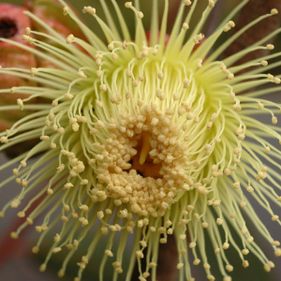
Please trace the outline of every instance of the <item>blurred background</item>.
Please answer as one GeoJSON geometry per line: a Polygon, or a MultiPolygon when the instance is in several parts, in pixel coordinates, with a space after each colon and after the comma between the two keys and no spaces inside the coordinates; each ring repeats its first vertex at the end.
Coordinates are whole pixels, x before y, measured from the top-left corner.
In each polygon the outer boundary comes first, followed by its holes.
{"type": "MultiPolygon", "coordinates": [[[[38,269],[47,250],[49,245],[47,243],[39,255],[33,255],[30,250],[35,243],[37,236],[33,229],[29,229],[19,240],[11,240],[8,235],[16,227],[19,222],[16,216],[16,212],[12,210],[8,212],[5,218],[0,218],[0,281],[51,281],[59,279],[56,274],[61,260],[60,255],[55,255],[56,258],[51,261],[49,268],[46,273],[40,273],[38,269]]],[[[230,251],[230,259],[235,269],[233,276],[233,281],[248,281],[252,280],[261,281],[281,281],[281,263],[274,256],[271,250],[261,237],[257,236],[259,243],[271,259],[279,266],[270,273],[265,273],[261,264],[254,257],[250,257],[249,260],[251,266],[247,269],[243,269],[240,264],[240,261],[235,254],[230,251]]],[[[226,1],[220,1],[212,19],[211,24],[215,25],[221,18],[237,4],[241,0],[230,0],[226,1]]],[[[270,221],[272,220],[256,205],[257,211],[275,239],[281,239],[280,227],[270,221]]],[[[1,191],[0,202],[0,206],[3,206],[6,201],[19,191],[17,184],[11,184],[8,189],[6,188],[4,193],[1,191]]],[[[97,272],[98,263],[91,263],[85,275],[85,281],[98,281],[97,272]]],[[[79,11],[82,6],[91,4],[96,6],[97,1],[91,0],[70,0],[65,2],[69,2],[79,11]]],[[[194,274],[197,281],[205,281],[206,278],[203,272],[197,267],[194,274]]],[[[73,272],[70,271],[64,280],[72,280],[77,267],[73,261],[73,272]]],[[[24,1],[11,0],[7,1],[0,0],[0,4],[6,3],[22,5],[24,1]]],[[[275,93],[270,96],[271,99],[276,101],[281,102],[280,93],[275,93]]],[[[89,16],[85,19],[91,27],[95,30],[95,22],[89,16]]],[[[1,172],[0,177],[0,182],[4,180],[10,174],[6,171],[5,173],[1,172]]],[[[0,156],[0,163],[4,163],[8,158],[3,152],[0,156]]],[[[144,14],[149,16],[150,5],[144,5],[144,14]]],[[[280,45],[280,38],[275,42],[280,45]]],[[[210,256],[212,256],[211,249],[208,249],[210,256]]],[[[133,20],[129,15],[128,21],[133,20]]],[[[107,272],[111,272],[111,268],[108,268],[107,272]]],[[[172,4],[177,1],[171,0],[172,4]]],[[[96,259],[98,262],[99,258],[97,255],[96,259]]],[[[173,19],[171,15],[171,24],[173,19]]],[[[203,3],[204,1],[198,1],[203,3]]]]}

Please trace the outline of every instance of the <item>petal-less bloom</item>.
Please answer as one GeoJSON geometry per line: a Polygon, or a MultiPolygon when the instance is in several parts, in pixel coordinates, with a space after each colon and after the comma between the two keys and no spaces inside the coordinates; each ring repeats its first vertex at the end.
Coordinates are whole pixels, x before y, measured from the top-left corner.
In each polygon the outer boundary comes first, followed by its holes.
{"type": "Polygon", "coordinates": [[[50,62],[50,67],[33,68],[29,70],[18,68],[2,68],[0,72],[36,82],[39,86],[14,87],[0,92],[28,94],[27,99],[18,99],[15,106],[1,106],[1,111],[19,108],[30,113],[1,135],[2,151],[26,140],[40,138],[40,142],[28,152],[2,165],[0,169],[6,169],[19,161],[19,167],[13,170],[13,175],[1,182],[1,190],[15,179],[22,187],[18,196],[3,206],[2,215],[10,208],[20,208],[18,216],[26,221],[11,235],[15,238],[30,224],[42,235],[32,251],[38,252],[46,234],[56,231],[53,243],[41,268],[44,272],[52,255],[62,251],[66,255],[58,276],[63,276],[70,260],[83,241],[90,241],[80,262],[76,280],[81,280],[84,269],[95,254],[100,241],[106,241],[100,267],[99,280],[103,280],[105,264],[110,263],[114,267],[113,281],[121,274],[122,280],[130,281],[136,260],[139,270],[139,281],[156,280],[156,274],[159,244],[166,243],[168,235],[174,235],[177,244],[179,280],[193,280],[189,257],[193,255],[194,265],[202,264],[210,281],[215,280],[205,248],[207,234],[210,239],[223,280],[229,281],[233,268],[228,259],[227,249],[233,246],[244,267],[248,267],[247,255],[252,252],[261,262],[268,272],[274,266],[255,241],[245,222],[250,219],[258,231],[272,247],[277,257],[281,255],[280,243],[269,232],[253,208],[251,196],[267,211],[270,218],[280,225],[280,220],[271,207],[271,202],[280,209],[280,154],[281,130],[277,125],[281,105],[266,99],[267,95],[280,90],[280,77],[268,73],[271,69],[281,64],[277,59],[281,53],[271,54],[239,65],[235,63],[248,53],[260,50],[271,50],[275,47],[268,43],[280,30],[229,57],[222,59],[223,51],[242,34],[258,23],[279,13],[273,9],[225,39],[225,34],[235,26],[233,18],[248,1],[244,0],[220,23],[211,35],[205,38],[202,30],[216,2],[209,0],[199,20],[191,27],[191,21],[198,1],[183,0],[167,41],[168,0],[164,1],[163,11],[159,7],[159,1],[152,1],[149,40],[143,22],[140,1],[128,2],[121,8],[114,1],[99,1],[104,12],[100,13],[91,6],[84,7],[83,11],[94,17],[102,32],[98,35],[85,25],[63,1],[65,15],[73,20],[85,35],[83,39],[71,34],[65,38],[31,13],[26,14],[46,31],[34,31],[27,29],[25,39],[37,49],[2,39],[50,62]],[[132,35],[124,18],[126,8],[135,15],[135,30],[132,35]],[[47,104],[32,104],[32,98],[43,97],[47,104]],[[261,122],[260,115],[270,116],[272,124],[261,122]],[[27,216],[28,209],[39,199],[41,203],[27,216]],[[128,266],[124,261],[125,251],[132,255],[128,266]],[[30,202],[23,204],[23,199],[31,197],[30,202]],[[36,162],[29,163],[35,155],[36,162]]]}

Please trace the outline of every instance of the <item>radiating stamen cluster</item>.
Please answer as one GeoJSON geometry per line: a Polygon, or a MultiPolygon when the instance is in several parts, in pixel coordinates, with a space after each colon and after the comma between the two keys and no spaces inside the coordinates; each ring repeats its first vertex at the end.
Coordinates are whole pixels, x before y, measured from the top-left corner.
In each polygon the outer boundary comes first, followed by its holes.
{"type": "Polygon", "coordinates": [[[281,65],[279,61],[272,63],[281,53],[272,54],[238,65],[238,61],[249,53],[259,50],[271,51],[275,47],[269,42],[279,30],[265,38],[221,61],[224,51],[242,34],[261,21],[276,15],[278,11],[273,9],[230,36],[217,48],[217,42],[225,32],[231,32],[235,25],[233,19],[249,0],[242,0],[209,37],[203,34],[204,26],[217,1],[208,1],[199,21],[192,28],[191,21],[198,8],[197,1],[182,1],[175,22],[167,38],[168,0],[163,0],[164,6],[162,14],[158,1],[152,1],[151,25],[148,37],[142,21],[144,15],[139,1],[129,2],[121,9],[115,0],[109,2],[100,0],[103,16],[93,7],[84,7],[83,12],[95,18],[103,33],[102,37],[91,31],[63,1],[64,12],[84,33],[83,39],[70,34],[66,39],[31,13],[26,14],[46,32],[27,30],[25,38],[34,48],[4,39],[0,40],[22,48],[49,62],[49,67],[33,68],[29,70],[17,68],[1,68],[0,74],[12,75],[36,82],[38,86],[23,86],[0,90],[0,94],[26,94],[26,99],[19,98],[15,106],[0,106],[1,111],[20,109],[28,113],[7,131],[0,134],[1,151],[19,143],[33,139],[41,139],[31,150],[0,166],[0,171],[19,163],[11,175],[0,184],[0,190],[14,180],[22,187],[17,197],[8,201],[0,213],[3,217],[8,209],[23,207],[17,214],[26,221],[11,235],[15,238],[28,226],[33,224],[40,237],[33,250],[36,254],[47,235],[54,232],[54,241],[40,269],[44,271],[53,254],[64,251],[65,256],[59,276],[64,277],[71,258],[77,254],[81,242],[89,244],[78,265],[78,274],[75,281],[81,280],[83,272],[95,254],[99,243],[105,253],[100,263],[99,280],[104,280],[104,268],[109,261],[115,270],[111,279],[130,281],[137,261],[140,281],[156,280],[159,243],[167,243],[168,235],[173,235],[177,243],[179,280],[195,280],[192,276],[189,255],[194,257],[194,265],[202,264],[210,281],[215,280],[205,248],[207,233],[224,281],[230,281],[233,268],[228,259],[227,251],[230,246],[236,250],[244,268],[250,266],[246,256],[251,252],[264,264],[265,270],[270,271],[274,266],[255,241],[252,232],[247,226],[247,218],[253,221],[257,231],[270,243],[277,257],[281,255],[280,242],[273,238],[251,205],[250,195],[268,212],[272,220],[280,225],[280,219],[271,206],[272,201],[280,208],[280,152],[281,130],[278,126],[278,116],[281,111],[281,105],[267,100],[266,95],[280,90],[280,75],[267,74],[270,70],[281,65]],[[135,15],[135,32],[131,34],[124,17],[126,8],[135,15]],[[263,123],[256,115],[269,116],[272,124],[263,123]],[[44,104],[33,103],[33,98],[43,98],[44,104]],[[127,266],[124,261],[126,251],[131,258],[127,266]],[[31,198],[26,205],[22,207],[24,198],[31,198]],[[163,17],[159,25],[159,13],[163,17]]]}

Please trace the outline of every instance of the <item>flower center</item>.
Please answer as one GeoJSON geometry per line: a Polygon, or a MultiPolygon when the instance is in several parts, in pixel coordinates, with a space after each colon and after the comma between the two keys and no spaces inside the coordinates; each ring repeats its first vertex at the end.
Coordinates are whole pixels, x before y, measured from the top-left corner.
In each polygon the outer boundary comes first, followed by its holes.
{"type": "Polygon", "coordinates": [[[161,163],[154,163],[153,159],[150,157],[149,152],[150,152],[152,148],[150,143],[151,139],[151,135],[145,132],[141,135],[137,148],[136,146],[137,154],[133,156],[130,162],[132,165],[132,169],[136,170],[138,174],[144,177],[150,177],[156,179],[161,177],[160,172],[162,166],[161,163]]]}
{"type": "Polygon", "coordinates": [[[99,189],[96,193],[96,199],[98,200],[101,193],[109,197],[113,198],[117,205],[127,205],[128,210],[133,213],[143,216],[156,216],[163,215],[185,183],[187,179],[185,168],[187,164],[186,150],[184,144],[180,139],[179,129],[172,121],[172,116],[152,108],[141,110],[138,114],[134,115],[122,116],[117,123],[108,125],[108,132],[110,136],[101,145],[101,151],[96,156],[95,162],[99,189]]]}
{"type": "Polygon", "coordinates": [[[14,37],[17,33],[18,32],[18,28],[14,20],[13,20],[9,18],[1,18],[0,21],[0,38],[10,38],[14,37]]]}

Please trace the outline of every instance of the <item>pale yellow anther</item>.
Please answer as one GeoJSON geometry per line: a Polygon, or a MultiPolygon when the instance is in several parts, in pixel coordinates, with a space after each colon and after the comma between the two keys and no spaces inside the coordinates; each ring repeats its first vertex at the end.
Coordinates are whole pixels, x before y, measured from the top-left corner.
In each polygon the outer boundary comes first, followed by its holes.
{"type": "Polygon", "coordinates": [[[47,265],[46,264],[42,264],[42,266],[41,264],[39,268],[40,272],[45,272],[47,268],[47,265]]]}
{"type": "Polygon", "coordinates": [[[67,43],[71,43],[70,44],[75,42],[75,36],[73,34],[69,34],[71,35],[68,35],[66,39],[67,43]]]}
{"type": "Polygon", "coordinates": [[[17,216],[20,218],[24,218],[26,215],[24,211],[21,211],[17,213],[17,216]]]}
{"type": "Polygon", "coordinates": [[[246,249],[242,249],[242,254],[244,255],[248,255],[249,254],[249,250],[245,248],[246,249]]]}
{"type": "Polygon", "coordinates": [[[177,266],[178,271],[179,270],[183,268],[184,267],[184,263],[178,263],[177,266]]]}
{"type": "Polygon", "coordinates": [[[272,217],[272,221],[277,222],[275,221],[279,221],[279,216],[277,215],[273,215],[272,217]]]}
{"type": "Polygon", "coordinates": [[[278,123],[278,118],[275,116],[273,116],[272,119],[272,124],[275,125],[278,123]]]}
{"type": "Polygon", "coordinates": [[[105,249],[105,255],[109,257],[113,257],[113,252],[111,250],[107,249],[106,251],[105,249]]]}
{"type": "Polygon", "coordinates": [[[229,31],[233,28],[235,27],[235,22],[233,21],[229,21],[224,28],[224,32],[228,32],[229,31]]]}
{"type": "Polygon", "coordinates": [[[10,237],[13,239],[18,239],[19,237],[17,232],[11,232],[10,237]]]}
{"type": "Polygon", "coordinates": [[[271,10],[271,14],[273,15],[277,15],[279,13],[278,9],[274,8],[271,10]]]}
{"type": "Polygon", "coordinates": [[[61,239],[61,235],[57,233],[54,237],[54,242],[56,243],[60,241],[61,239]]]}
{"type": "Polygon", "coordinates": [[[189,24],[185,22],[184,22],[182,26],[183,30],[188,30],[189,28],[189,24]]]}
{"type": "Polygon", "coordinates": [[[90,211],[89,210],[89,207],[88,206],[84,204],[85,205],[82,205],[79,207],[81,211],[86,212],[90,211]]]}
{"type": "Polygon", "coordinates": [[[141,250],[137,250],[139,251],[136,251],[136,256],[139,260],[140,259],[144,258],[144,255],[142,251],[141,250]]]}
{"type": "Polygon", "coordinates": [[[141,19],[145,16],[144,15],[143,12],[139,11],[137,13],[138,18],[141,19]]]}
{"type": "Polygon", "coordinates": [[[232,265],[228,264],[226,265],[226,269],[228,272],[232,272],[233,270],[234,269],[232,265]]]}
{"type": "Polygon", "coordinates": [[[190,0],[183,0],[183,1],[186,6],[190,6],[192,3],[192,1],[190,0]]]}
{"type": "Polygon", "coordinates": [[[266,47],[268,50],[272,50],[276,47],[272,44],[267,44],[266,47]]]}
{"type": "Polygon", "coordinates": [[[215,277],[212,275],[208,275],[207,278],[209,281],[215,281],[215,277]]]}
{"type": "Polygon", "coordinates": [[[93,15],[93,16],[96,15],[96,9],[90,6],[85,6],[82,11],[84,12],[82,13],[87,13],[93,15]]]}
{"type": "Polygon", "coordinates": [[[14,199],[11,203],[11,205],[10,203],[11,208],[18,208],[21,202],[20,199],[14,199]]]}
{"type": "Polygon", "coordinates": [[[80,223],[84,226],[87,226],[89,223],[88,219],[84,217],[80,217],[79,219],[80,223]]]}
{"type": "Polygon", "coordinates": [[[62,248],[60,247],[57,247],[53,248],[52,252],[54,253],[58,253],[62,251],[62,248]]]}
{"type": "Polygon", "coordinates": [[[192,242],[190,243],[189,244],[189,248],[193,249],[194,248],[195,248],[197,244],[195,243],[197,242],[192,242]]]}
{"type": "Polygon", "coordinates": [[[248,268],[249,266],[249,261],[247,260],[243,260],[242,265],[244,268],[248,268]]]}
{"type": "Polygon", "coordinates": [[[209,225],[207,222],[203,222],[202,225],[202,227],[206,229],[207,227],[208,229],[209,225]]]}
{"type": "Polygon", "coordinates": [[[125,2],[125,7],[128,8],[132,8],[133,6],[132,2],[125,2]]]}
{"type": "Polygon", "coordinates": [[[201,261],[199,258],[195,258],[197,259],[194,259],[193,264],[197,266],[198,265],[202,262],[201,261]]]}
{"type": "Polygon", "coordinates": [[[104,217],[104,212],[102,211],[98,211],[97,214],[97,216],[101,221],[104,217]]]}
{"type": "Polygon", "coordinates": [[[281,248],[277,248],[276,250],[275,248],[275,256],[280,257],[281,257],[281,248]]]}
{"type": "Polygon", "coordinates": [[[3,143],[8,143],[8,137],[4,136],[1,136],[0,138],[0,142],[3,143]]]}
{"type": "Polygon", "coordinates": [[[23,100],[19,98],[18,100],[17,98],[17,103],[21,110],[23,110],[24,106],[24,104],[23,100]]]}
{"type": "Polygon", "coordinates": [[[230,245],[228,242],[225,242],[223,245],[223,249],[225,250],[229,249],[230,245]]]}
{"type": "Polygon", "coordinates": [[[39,253],[40,250],[38,246],[34,246],[32,249],[32,253],[36,254],[39,253]]]}
{"type": "Polygon", "coordinates": [[[264,269],[266,272],[270,272],[271,270],[272,269],[268,263],[264,264],[264,269]]]}
{"type": "Polygon", "coordinates": [[[208,3],[209,7],[212,8],[215,6],[216,2],[216,0],[209,0],[208,3]]]}
{"type": "Polygon", "coordinates": [[[32,31],[30,27],[28,27],[25,29],[25,33],[27,36],[31,35],[31,31],[32,31]]]}

